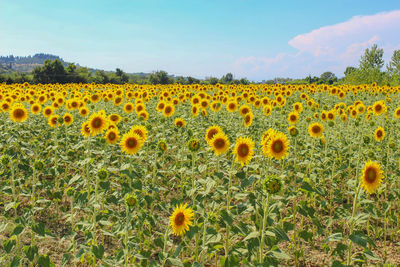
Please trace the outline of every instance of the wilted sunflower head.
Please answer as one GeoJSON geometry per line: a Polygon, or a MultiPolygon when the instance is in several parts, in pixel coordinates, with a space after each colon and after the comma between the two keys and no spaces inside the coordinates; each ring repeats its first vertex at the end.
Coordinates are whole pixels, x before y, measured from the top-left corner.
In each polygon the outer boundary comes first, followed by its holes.
{"type": "Polygon", "coordinates": [[[189,140],[188,144],[188,148],[190,151],[195,152],[199,150],[200,148],[200,143],[198,139],[194,138],[193,138],[189,140]]]}
{"type": "Polygon", "coordinates": [[[277,176],[275,175],[271,175],[267,177],[266,177],[263,183],[264,190],[268,193],[272,195],[278,194],[282,189],[283,188],[283,184],[281,179],[277,176]]]}

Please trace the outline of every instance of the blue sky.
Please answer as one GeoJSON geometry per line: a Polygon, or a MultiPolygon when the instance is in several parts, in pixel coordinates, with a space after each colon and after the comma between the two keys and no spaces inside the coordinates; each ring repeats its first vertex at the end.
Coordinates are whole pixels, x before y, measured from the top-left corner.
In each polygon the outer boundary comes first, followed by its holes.
{"type": "Polygon", "coordinates": [[[60,55],[64,60],[86,66],[108,70],[113,70],[118,67],[127,72],[149,72],[162,69],[172,74],[203,78],[209,76],[219,77],[228,72],[232,72],[236,78],[246,77],[255,81],[277,77],[303,77],[309,74],[318,76],[329,69],[341,77],[346,66],[358,64],[359,57],[363,50],[375,43],[385,49],[385,60],[389,59],[393,50],[400,49],[400,0],[378,1],[256,1],[252,0],[208,1],[162,1],[110,0],[52,1],[0,0],[0,55],[30,55],[40,52],[60,55]]]}

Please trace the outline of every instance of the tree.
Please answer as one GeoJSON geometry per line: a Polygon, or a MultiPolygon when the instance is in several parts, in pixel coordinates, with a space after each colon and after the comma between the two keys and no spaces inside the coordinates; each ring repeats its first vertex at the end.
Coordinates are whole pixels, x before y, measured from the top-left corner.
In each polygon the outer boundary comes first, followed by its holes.
{"type": "Polygon", "coordinates": [[[129,78],[127,74],[120,69],[118,67],[116,70],[116,77],[117,75],[116,83],[118,83],[123,84],[128,82],[129,80],[129,78]]]}
{"type": "Polygon", "coordinates": [[[347,76],[351,74],[351,73],[357,70],[357,68],[350,66],[348,66],[345,71],[344,73],[346,77],[347,76]]]}
{"type": "Polygon", "coordinates": [[[228,84],[232,83],[233,79],[233,74],[231,73],[227,73],[227,74],[223,76],[220,80],[220,83],[228,84]]]}
{"type": "Polygon", "coordinates": [[[68,82],[66,74],[66,71],[63,64],[60,60],[56,59],[52,61],[48,60],[45,60],[42,66],[35,67],[33,71],[32,72],[34,81],[38,83],[64,83],[68,82]]]}
{"type": "Polygon", "coordinates": [[[171,83],[171,80],[166,71],[164,71],[160,70],[162,71],[157,71],[150,74],[149,79],[150,83],[153,84],[167,84],[171,83]]]}
{"type": "Polygon", "coordinates": [[[334,73],[333,73],[329,71],[327,72],[325,72],[321,74],[320,79],[321,79],[323,83],[330,84],[332,84],[337,81],[337,78],[334,73]]]}
{"type": "Polygon", "coordinates": [[[364,70],[369,69],[375,69],[375,68],[380,70],[383,66],[384,65],[383,54],[383,49],[377,48],[379,47],[375,44],[370,48],[372,49],[367,48],[364,53],[365,54],[361,56],[360,63],[360,69],[364,70]]]}
{"type": "Polygon", "coordinates": [[[94,82],[97,83],[101,84],[105,84],[110,82],[110,78],[108,76],[103,70],[98,70],[100,71],[96,71],[94,77],[94,82]]]}

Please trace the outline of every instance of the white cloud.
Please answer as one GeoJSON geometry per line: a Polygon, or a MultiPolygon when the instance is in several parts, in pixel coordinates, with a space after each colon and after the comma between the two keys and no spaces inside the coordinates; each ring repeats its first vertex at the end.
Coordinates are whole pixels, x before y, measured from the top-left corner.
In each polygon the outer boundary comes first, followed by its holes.
{"type": "Polygon", "coordinates": [[[366,48],[376,43],[380,47],[384,49],[384,58],[387,63],[394,50],[400,48],[400,9],[395,11],[379,13],[374,15],[362,16],[356,16],[347,21],[329,26],[325,26],[307,33],[298,35],[288,42],[290,46],[294,47],[298,50],[296,54],[281,53],[272,58],[264,57],[249,57],[239,58],[233,65],[235,72],[240,76],[246,76],[251,79],[261,79],[277,77],[303,77],[309,74],[314,75],[319,75],[325,71],[332,71],[341,77],[346,67],[350,65],[357,66],[361,55],[366,48]]]}

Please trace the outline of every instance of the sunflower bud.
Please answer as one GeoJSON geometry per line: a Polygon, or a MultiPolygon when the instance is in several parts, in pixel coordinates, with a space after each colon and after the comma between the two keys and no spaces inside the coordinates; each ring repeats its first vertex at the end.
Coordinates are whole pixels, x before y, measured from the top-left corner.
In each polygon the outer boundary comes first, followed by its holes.
{"type": "Polygon", "coordinates": [[[64,118],[63,117],[59,117],[58,119],[58,123],[63,124],[64,122],[64,118]]]}
{"type": "Polygon", "coordinates": [[[281,179],[278,176],[274,175],[270,175],[272,176],[268,176],[264,181],[264,185],[263,183],[264,189],[264,190],[268,192],[270,194],[276,194],[280,192],[283,186],[281,179]]]}
{"type": "Polygon", "coordinates": [[[389,143],[389,147],[392,149],[394,149],[396,146],[394,141],[392,140],[390,140],[389,143]]]}
{"type": "Polygon", "coordinates": [[[66,190],[66,195],[69,197],[73,197],[74,193],[75,193],[75,191],[72,187],[68,187],[66,190]]]}
{"type": "Polygon", "coordinates": [[[136,205],[137,201],[137,199],[135,195],[131,194],[127,195],[125,198],[125,202],[127,206],[132,207],[136,205]]]}
{"type": "Polygon", "coordinates": [[[372,127],[375,126],[375,122],[373,121],[372,121],[368,124],[372,127]]]}
{"type": "Polygon", "coordinates": [[[10,164],[10,160],[9,156],[5,155],[4,154],[1,158],[1,162],[4,166],[8,166],[9,162],[10,164]]]}
{"type": "Polygon", "coordinates": [[[36,160],[34,163],[34,168],[39,171],[43,170],[44,166],[44,165],[43,161],[39,160],[36,160]]]}
{"type": "Polygon", "coordinates": [[[193,139],[194,138],[190,139],[188,143],[188,147],[190,151],[194,152],[198,151],[200,147],[200,143],[198,139],[195,138],[193,139]]]}
{"type": "Polygon", "coordinates": [[[103,169],[100,169],[97,173],[98,178],[102,180],[103,180],[107,179],[108,175],[108,174],[107,170],[103,169]]]}
{"type": "Polygon", "coordinates": [[[165,152],[166,151],[168,147],[167,148],[167,144],[165,140],[160,140],[158,143],[158,148],[161,152],[165,152]]]}
{"type": "Polygon", "coordinates": [[[363,139],[364,144],[369,144],[371,140],[369,136],[364,136],[363,139]]]}
{"type": "Polygon", "coordinates": [[[298,135],[298,131],[296,127],[295,126],[291,126],[290,128],[289,126],[289,131],[290,135],[294,137],[298,135]]]}
{"type": "Polygon", "coordinates": [[[310,116],[309,118],[308,116],[306,119],[307,122],[310,122],[311,120],[310,116]]]}
{"type": "Polygon", "coordinates": [[[355,126],[359,127],[358,126],[360,125],[359,121],[355,121],[355,126]]]}
{"type": "Polygon", "coordinates": [[[333,121],[329,121],[328,124],[328,126],[333,127],[334,126],[334,122],[333,121]]]}
{"type": "Polygon", "coordinates": [[[374,159],[374,152],[373,151],[369,151],[367,154],[368,158],[372,159],[373,157],[374,159]]]}

